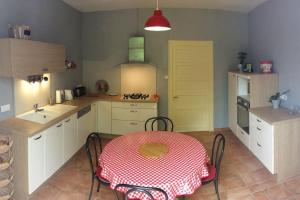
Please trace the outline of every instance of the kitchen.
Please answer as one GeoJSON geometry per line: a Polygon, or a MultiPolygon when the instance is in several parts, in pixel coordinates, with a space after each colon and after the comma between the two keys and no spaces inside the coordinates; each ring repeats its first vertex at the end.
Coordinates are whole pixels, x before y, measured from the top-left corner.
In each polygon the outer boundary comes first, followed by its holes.
{"type": "MultiPolygon", "coordinates": [[[[111,93],[121,93],[121,69],[119,65],[128,62],[128,41],[131,36],[141,35],[145,36],[145,54],[146,62],[156,66],[157,74],[156,80],[157,84],[156,92],[160,97],[157,103],[157,115],[168,116],[168,40],[209,40],[214,41],[214,128],[220,129],[228,127],[227,102],[227,72],[231,69],[236,69],[237,62],[236,55],[239,50],[248,51],[254,66],[259,66],[259,61],[267,58],[273,59],[275,71],[278,75],[278,91],[292,90],[288,95],[288,101],[282,101],[283,106],[290,108],[297,105],[300,93],[294,83],[297,83],[297,58],[291,49],[297,49],[296,42],[283,40],[281,36],[297,41],[294,35],[279,30],[285,30],[275,22],[284,19],[284,25],[299,30],[289,22],[296,18],[286,13],[298,13],[292,11],[299,6],[297,2],[291,1],[282,4],[277,0],[270,0],[256,8],[252,7],[245,12],[228,11],[224,5],[218,5],[222,9],[215,11],[216,7],[209,7],[213,10],[199,9],[179,8],[169,8],[162,3],[163,12],[173,26],[171,31],[158,33],[144,32],[144,24],[148,17],[152,15],[154,1],[146,8],[135,9],[139,5],[134,5],[132,9],[91,12],[82,13],[58,0],[52,1],[37,1],[31,0],[26,2],[6,1],[1,2],[0,10],[3,15],[0,19],[0,38],[7,38],[7,24],[30,24],[32,28],[32,40],[50,43],[63,44],[66,48],[66,58],[76,63],[77,67],[60,73],[50,73],[51,90],[47,94],[54,99],[56,90],[72,89],[77,85],[82,84],[86,86],[89,93],[95,93],[95,81],[103,79],[108,81],[111,93]],[[278,14],[272,19],[268,18],[272,15],[274,8],[278,14]],[[270,37],[267,33],[269,28],[274,28],[273,33],[270,37]],[[285,16],[286,18],[276,20],[278,16],[285,16]],[[267,29],[263,24],[271,24],[267,29]],[[284,52],[278,48],[280,46],[284,47],[284,52]],[[12,13],[22,13],[19,15],[12,15],[12,13]]],[[[28,102],[29,97],[39,97],[44,95],[36,95],[39,89],[30,89],[30,92],[19,98],[20,103],[30,106],[30,109],[23,110],[16,106],[15,97],[15,88],[20,83],[11,78],[1,77],[0,82],[1,96],[0,100],[1,106],[10,104],[9,111],[0,113],[0,119],[4,120],[14,116],[18,113],[23,113],[33,109],[33,104],[37,103],[41,106],[47,105],[42,102],[28,102]]],[[[291,195],[297,194],[298,189],[291,189],[288,182],[276,184],[269,180],[270,185],[263,189],[244,193],[239,196],[251,195],[252,199],[254,194],[271,197],[272,191],[280,191],[279,199],[286,199],[291,195]]],[[[226,191],[220,191],[229,198],[234,189],[246,188],[247,184],[254,185],[249,179],[245,178],[244,174],[240,174],[232,177],[239,185],[231,188],[230,183],[225,186],[226,191]]],[[[201,193],[201,187],[199,196],[214,196],[208,192],[201,193]]],[[[104,190],[104,196],[110,197],[110,191],[104,190]]],[[[245,152],[244,146],[238,145],[240,151],[245,152]]],[[[69,111],[75,114],[78,110],[69,111]]],[[[258,166],[259,161],[253,161],[258,166]]],[[[234,143],[238,143],[233,137],[234,143]]],[[[294,179],[290,182],[298,182],[294,179]]],[[[60,118],[57,122],[65,119],[60,118]]]]}

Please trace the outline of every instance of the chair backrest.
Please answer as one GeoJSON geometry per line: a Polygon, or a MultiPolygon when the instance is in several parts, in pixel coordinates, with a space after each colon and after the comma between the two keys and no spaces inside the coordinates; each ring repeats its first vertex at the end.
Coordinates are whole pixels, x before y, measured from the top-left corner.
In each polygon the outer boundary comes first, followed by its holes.
{"type": "Polygon", "coordinates": [[[173,127],[174,127],[172,120],[167,117],[159,116],[157,117],[153,117],[146,120],[145,125],[145,131],[148,131],[149,124],[151,123],[151,126],[150,127],[153,132],[154,128],[155,123],[158,127],[159,124],[163,124],[163,129],[160,130],[167,131],[173,131],[173,127]]]}
{"type": "Polygon", "coordinates": [[[92,174],[94,175],[95,171],[99,165],[99,161],[98,160],[100,155],[102,151],[102,148],[101,139],[98,133],[94,132],[87,137],[86,141],[85,148],[89,161],[92,174]]]}
{"type": "MultiPolygon", "coordinates": [[[[131,199],[129,197],[130,194],[135,192],[143,194],[143,199],[146,199],[147,196],[147,199],[155,200],[154,195],[153,197],[153,192],[157,192],[161,193],[164,197],[165,200],[168,200],[168,196],[166,192],[163,190],[159,188],[151,187],[145,187],[132,185],[126,184],[118,184],[115,188],[116,190],[121,187],[127,188],[128,189],[126,193],[125,194],[125,200],[131,199]]],[[[136,199],[135,197],[134,199],[136,199]]]]}
{"type": "Polygon", "coordinates": [[[217,178],[219,176],[220,166],[224,153],[225,145],[225,139],[224,135],[220,134],[217,134],[214,139],[212,151],[211,158],[211,165],[213,165],[216,169],[216,173],[217,178]]]}

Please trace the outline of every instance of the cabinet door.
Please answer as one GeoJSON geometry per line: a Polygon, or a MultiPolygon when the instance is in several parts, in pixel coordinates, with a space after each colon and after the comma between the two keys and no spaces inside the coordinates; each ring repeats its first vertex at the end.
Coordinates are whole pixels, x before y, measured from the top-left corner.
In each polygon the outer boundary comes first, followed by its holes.
{"type": "Polygon", "coordinates": [[[95,103],[94,102],[91,106],[91,128],[90,132],[95,132],[97,129],[97,104],[95,103]]]}
{"type": "Polygon", "coordinates": [[[28,138],[28,179],[29,183],[28,184],[29,188],[28,189],[30,194],[38,188],[45,180],[45,175],[44,171],[45,163],[45,136],[44,132],[43,132],[39,134],[28,138]]]}
{"type": "Polygon", "coordinates": [[[64,162],[65,162],[68,160],[76,153],[78,145],[78,141],[77,122],[77,118],[76,114],[75,114],[70,117],[64,120],[63,125],[64,129],[63,133],[64,149],[63,148],[64,162]]]}
{"type": "Polygon", "coordinates": [[[62,166],[63,162],[63,122],[61,122],[49,128],[45,133],[45,171],[46,179],[50,177],[52,175],[62,166]]]}
{"type": "Polygon", "coordinates": [[[111,132],[111,126],[112,110],[112,104],[111,102],[103,101],[99,101],[97,106],[97,110],[98,118],[97,116],[98,131],[102,133],[106,133],[110,134],[111,132]]]}
{"type": "Polygon", "coordinates": [[[232,73],[228,73],[228,121],[229,119],[228,124],[230,129],[236,134],[237,134],[237,101],[237,77],[236,75],[232,73]]]}
{"type": "Polygon", "coordinates": [[[90,110],[89,112],[82,116],[78,119],[78,132],[79,144],[79,148],[80,148],[85,144],[87,136],[92,132],[92,127],[91,129],[92,123],[91,124],[92,118],[92,113],[90,110]]]}

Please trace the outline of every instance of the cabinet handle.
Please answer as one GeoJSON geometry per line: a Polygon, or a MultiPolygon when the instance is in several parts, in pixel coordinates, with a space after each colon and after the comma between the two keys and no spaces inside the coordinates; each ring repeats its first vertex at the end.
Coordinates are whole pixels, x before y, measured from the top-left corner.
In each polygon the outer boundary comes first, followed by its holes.
{"type": "Polygon", "coordinates": [[[62,124],[58,125],[56,127],[58,128],[62,126],[62,124]]]}
{"type": "Polygon", "coordinates": [[[138,111],[134,110],[130,110],[131,113],[136,113],[138,111]]]}
{"type": "Polygon", "coordinates": [[[39,140],[42,136],[41,134],[39,137],[33,139],[35,140],[39,140]]]}
{"type": "Polygon", "coordinates": [[[257,122],[261,123],[261,120],[257,119],[257,122]]]}
{"type": "Polygon", "coordinates": [[[130,125],[138,125],[138,123],[132,122],[131,121],[130,125]]]}
{"type": "Polygon", "coordinates": [[[258,142],[257,141],[257,146],[262,147],[258,142]]]}
{"type": "Polygon", "coordinates": [[[261,131],[261,129],[257,127],[257,130],[261,131]]]}
{"type": "Polygon", "coordinates": [[[70,119],[69,119],[65,121],[66,123],[70,121],[70,119]]]}

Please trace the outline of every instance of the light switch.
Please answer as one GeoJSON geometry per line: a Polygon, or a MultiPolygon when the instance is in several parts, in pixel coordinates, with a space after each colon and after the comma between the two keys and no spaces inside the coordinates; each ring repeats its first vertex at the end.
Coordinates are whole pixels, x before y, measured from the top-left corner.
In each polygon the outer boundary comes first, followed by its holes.
{"type": "Polygon", "coordinates": [[[1,112],[6,112],[10,111],[10,104],[5,105],[1,106],[1,112]]]}

